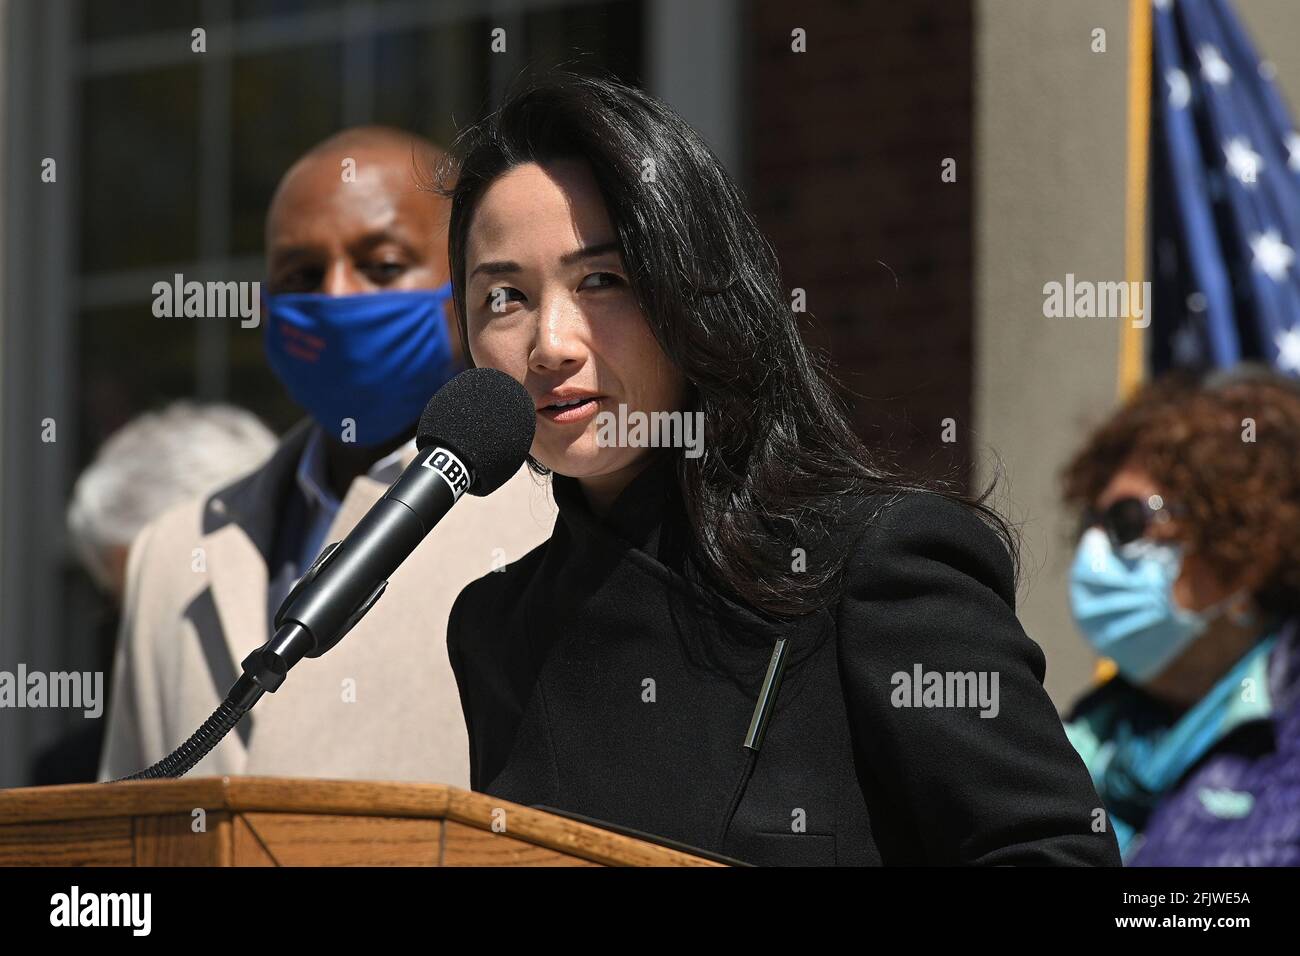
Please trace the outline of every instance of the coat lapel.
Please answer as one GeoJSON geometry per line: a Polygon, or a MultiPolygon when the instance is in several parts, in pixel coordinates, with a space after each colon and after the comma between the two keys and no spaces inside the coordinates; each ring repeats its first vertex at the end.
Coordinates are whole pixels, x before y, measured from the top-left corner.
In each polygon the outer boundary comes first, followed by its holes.
{"type": "Polygon", "coordinates": [[[303,420],[287,433],[268,463],[245,479],[211,496],[205,512],[205,535],[203,539],[209,582],[225,644],[237,673],[244,658],[269,639],[268,574],[277,510],[288,481],[292,480],[311,428],[311,420],[303,420]]]}
{"type": "MultiPolygon", "coordinates": [[[[268,599],[268,572],[278,509],[288,484],[292,482],[313,424],[305,419],[288,432],[267,464],[246,479],[212,496],[205,515],[205,549],[210,585],[225,644],[237,673],[244,658],[271,638],[268,599]]],[[[388,484],[362,474],[353,480],[326,537],[326,543],[341,540],[388,488],[388,484]]],[[[416,450],[413,444],[405,450],[392,479],[416,457],[416,450]]]]}

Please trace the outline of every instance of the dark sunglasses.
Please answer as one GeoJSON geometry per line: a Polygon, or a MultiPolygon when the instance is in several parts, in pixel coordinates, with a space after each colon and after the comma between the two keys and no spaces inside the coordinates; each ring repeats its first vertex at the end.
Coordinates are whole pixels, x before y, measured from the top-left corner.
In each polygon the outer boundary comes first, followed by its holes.
{"type": "Polygon", "coordinates": [[[1146,498],[1128,497],[1117,500],[1104,510],[1099,511],[1090,507],[1085,509],[1079,535],[1090,528],[1099,526],[1104,530],[1114,547],[1119,547],[1143,537],[1153,523],[1162,524],[1183,511],[1179,507],[1165,502],[1160,495],[1152,495],[1146,498]]]}

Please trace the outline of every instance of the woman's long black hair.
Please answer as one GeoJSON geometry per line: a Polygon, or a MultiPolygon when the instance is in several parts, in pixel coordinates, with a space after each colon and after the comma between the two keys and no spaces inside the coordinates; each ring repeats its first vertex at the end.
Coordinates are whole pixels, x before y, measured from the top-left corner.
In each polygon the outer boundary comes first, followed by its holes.
{"type": "Polygon", "coordinates": [[[737,188],[700,135],[666,105],[644,92],[608,79],[560,72],[523,78],[499,109],[457,137],[439,190],[452,198],[448,253],[461,338],[466,342],[465,274],[467,234],[479,199],[498,176],[519,164],[579,158],[589,163],[618,236],[629,283],[659,344],[690,384],[695,411],[703,412],[703,454],[698,458],[677,457],[677,473],[698,563],[715,585],[771,618],[791,618],[826,606],[837,597],[846,557],[844,521],[868,493],[929,490],[969,505],[1001,535],[1015,566],[1018,562],[1017,536],[985,500],[990,492],[975,498],[944,486],[911,484],[877,463],[851,429],[804,341],[782,287],[776,255],[747,210],[737,188]],[[791,555],[802,547],[806,569],[791,555]]]}

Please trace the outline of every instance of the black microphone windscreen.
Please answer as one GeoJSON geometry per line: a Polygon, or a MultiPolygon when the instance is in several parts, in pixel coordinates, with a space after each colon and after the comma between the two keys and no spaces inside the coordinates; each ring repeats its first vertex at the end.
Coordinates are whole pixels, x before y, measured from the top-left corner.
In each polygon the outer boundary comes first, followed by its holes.
{"type": "Polygon", "coordinates": [[[476,479],[467,491],[476,496],[489,495],[511,478],[523,463],[531,448],[536,427],[536,408],[526,389],[506,373],[490,368],[471,368],[462,372],[441,387],[426,405],[417,429],[417,446],[422,449],[431,444],[443,445],[456,453],[470,469],[476,479]]]}

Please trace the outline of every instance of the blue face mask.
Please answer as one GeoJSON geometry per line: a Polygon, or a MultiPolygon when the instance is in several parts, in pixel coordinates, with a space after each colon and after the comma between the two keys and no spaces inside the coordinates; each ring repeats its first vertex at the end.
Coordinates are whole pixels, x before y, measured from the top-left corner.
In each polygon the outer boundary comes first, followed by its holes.
{"type": "Polygon", "coordinates": [[[340,296],[321,294],[273,294],[265,297],[269,320],[264,340],[269,363],[291,396],[329,435],[367,447],[393,439],[415,423],[430,397],[458,371],[442,306],[451,295],[450,282],[435,290],[388,291],[340,296]],[[349,436],[346,419],[356,424],[349,436]]]}
{"type": "Polygon", "coordinates": [[[1090,527],[1081,538],[1070,574],[1070,600],[1075,623],[1098,653],[1113,660],[1119,672],[1134,683],[1145,683],[1159,674],[1208,627],[1208,612],[1195,613],[1177,606],[1172,591],[1182,566],[1181,549],[1174,545],[1142,539],[1126,544],[1118,554],[1103,529],[1090,527]]]}

